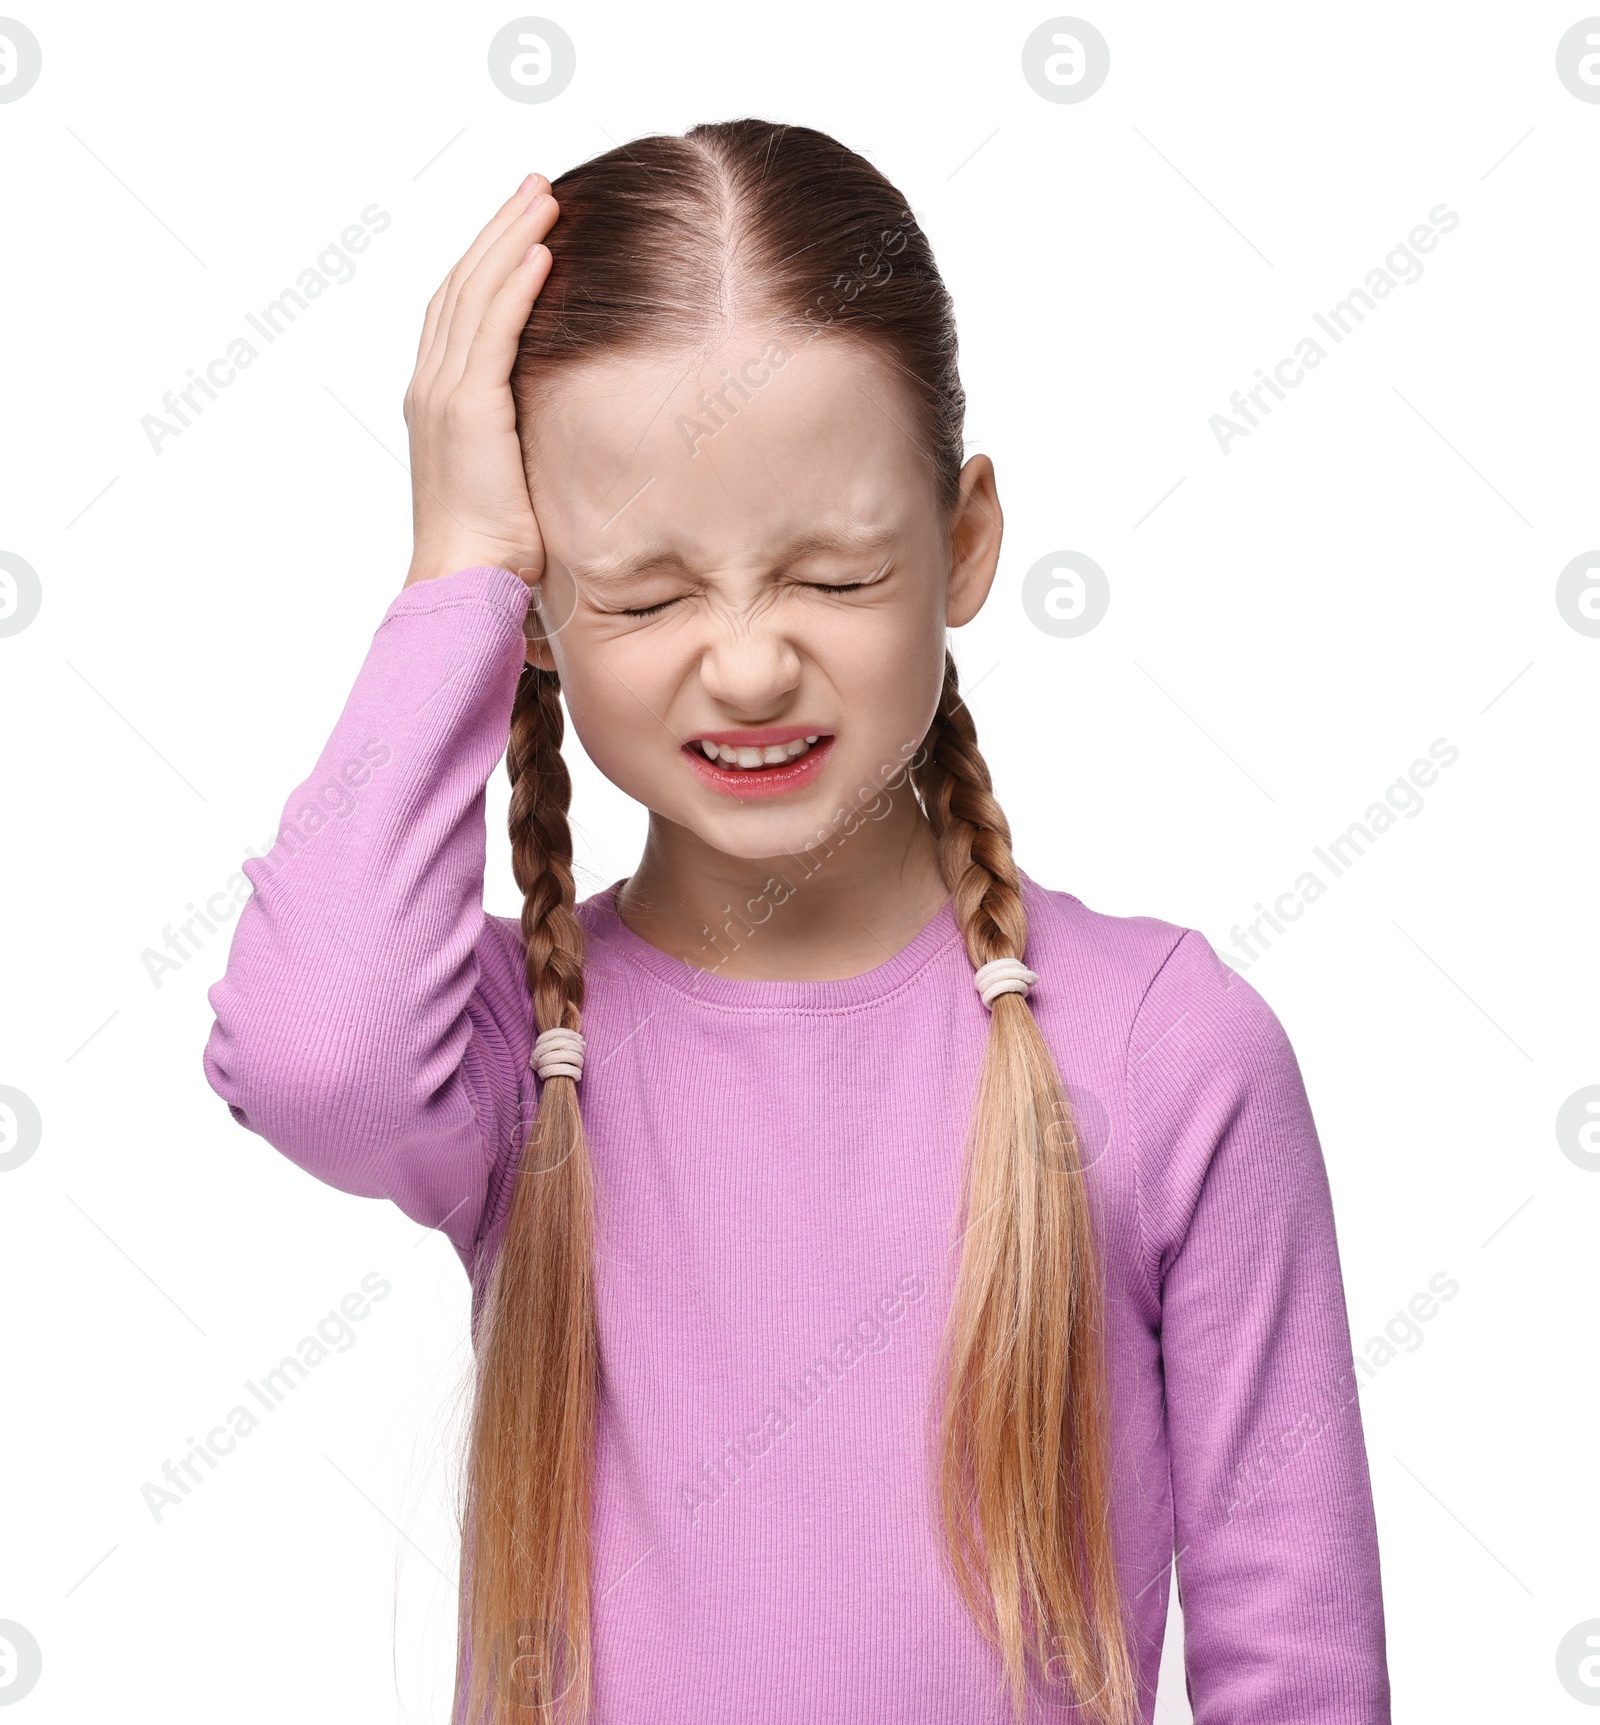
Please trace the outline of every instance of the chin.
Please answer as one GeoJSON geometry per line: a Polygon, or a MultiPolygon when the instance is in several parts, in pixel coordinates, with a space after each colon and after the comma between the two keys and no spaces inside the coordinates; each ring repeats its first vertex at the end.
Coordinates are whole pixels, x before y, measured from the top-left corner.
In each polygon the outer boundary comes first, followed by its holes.
{"type": "Polygon", "coordinates": [[[694,830],[703,841],[723,855],[740,860],[758,861],[781,856],[797,856],[817,841],[818,829],[827,823],[821,818],[810,822],[791,821],[780,823],[765,819],[755,822],[708,823],[697,825],[694,830]]]}

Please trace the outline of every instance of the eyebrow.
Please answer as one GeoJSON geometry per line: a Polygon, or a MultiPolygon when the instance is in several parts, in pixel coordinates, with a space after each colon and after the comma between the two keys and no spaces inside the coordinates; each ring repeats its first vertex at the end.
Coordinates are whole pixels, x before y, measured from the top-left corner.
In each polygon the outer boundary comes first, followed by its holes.
{"type": "MultiPolygon", "coordinates": [[[[570,564],[571,573],[580,581],[598,586],[618,585],[651,573],[691,573],[689,566],[678,551],[664,547],[639,553],[570,564]]],[[[786,543],[774,567],[784,567],[806,556],[823,552],[862,554],[886,549],[897,537],[892,529],[831,532],[814,531],[800,535],[786,543]]]]}

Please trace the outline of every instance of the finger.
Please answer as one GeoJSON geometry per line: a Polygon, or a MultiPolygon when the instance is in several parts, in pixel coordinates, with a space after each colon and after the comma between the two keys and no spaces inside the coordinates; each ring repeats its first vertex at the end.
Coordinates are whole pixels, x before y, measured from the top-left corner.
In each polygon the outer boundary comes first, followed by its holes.
{"type": "Polygon", "coordinates": [[[484,258],[507,233],[523,219],[534,202],[549,194],[540,188],[549,185],[541,176],[530,176],[518,190],[485,226],[452,271],[444,285],[444,296],[433,332],[433,351],[429,358],[436,364],[441,351],[440,344],[451,323],[460,292],[484,258]]]}
{"type": "Polygon", "coordinates": [[[504,284],[521,265],[532,243],[543,240],[559,217],[559,207],[548,197],[508,227],[486,251],[459,290],[449,314],[448,327],[442,321],[435,345],[444,349],[432,367],[432,377],[446,387],[459,380],[483,316],[504,284]]]}
{"type": "Polygon", "coordinates": [[[548,277],[553,260],[547,247],[536,243],[509,275],[484,312],[465,356],[460,382],[462,388],[487,392],[508,384],[521,336],[533,304],[548,277]]]}
{"type": "Polygon", "coordinates": [[[419,345],[417,368],[419,372],[426,367],[442,322],[447,324],[457,291],[487,250],[525,211],[533,199],[548,193],[551,182],[541,174],[530,174],[480,231],[466,252],[443,281],[429,304],[419,345]]]}
{"type": "Polygon", "coordinates": [[[438,382],[448,387],[459,379],[482,317],[508,279],[527,261],[530,247],[545,237],[559,216],[559,207],[548,195],[536,201],[492,243],[457,290],[447,328],[442,324],[435,341],[434,375],[438,382]]]}
{"type": "Polygon", "coordinates": [[[446,276],[429,302],[419,343],[416,369],[419,375],[425,371],[441,320],[446,317],[456,288],[485,248],[526,205],[537,192],[543,177],[530,174],[480,231],[467,251],[446,276]]]}
{"type": "Polygon", "coordinates": [[[448,276],[435,291],[427,306],[413,371],[421,372],[431,345],[439,313],[444,301],[448,276]]]}

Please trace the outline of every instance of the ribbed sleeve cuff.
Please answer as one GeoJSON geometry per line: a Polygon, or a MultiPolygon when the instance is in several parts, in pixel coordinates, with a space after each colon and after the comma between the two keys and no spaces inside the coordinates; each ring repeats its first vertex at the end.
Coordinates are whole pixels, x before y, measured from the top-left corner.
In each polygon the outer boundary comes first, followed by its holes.
{"type": "Polygon", "coordinates": [[[450,575],[417,582],[402,589],[391,602],[378,627],[398,617],[426,613],[451,606],[480,605],[502,612],[520,627],[525,619],[531,597],[531,587],[518,575],[500,565],[477,565],[454,571],[450,575]]]}

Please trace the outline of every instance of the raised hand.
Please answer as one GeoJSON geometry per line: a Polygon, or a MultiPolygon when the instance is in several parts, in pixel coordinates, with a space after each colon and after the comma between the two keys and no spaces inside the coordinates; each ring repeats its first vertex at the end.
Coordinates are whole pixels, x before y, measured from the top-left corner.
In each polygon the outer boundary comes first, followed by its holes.
{"type": "Polygon", "coordinates": [[[480,564],[500,564],[536,584],[544,569],[544,549],[528,494],[509,380],[520,334],[551,266],[551,253],[541,242],[560,214],[546,178],[532,173],[482,230],[430,301],[404,409],[409,435],[413,495],[414,553],[405,585],[480,564]]]}

